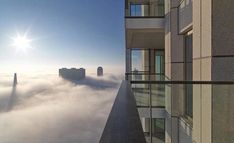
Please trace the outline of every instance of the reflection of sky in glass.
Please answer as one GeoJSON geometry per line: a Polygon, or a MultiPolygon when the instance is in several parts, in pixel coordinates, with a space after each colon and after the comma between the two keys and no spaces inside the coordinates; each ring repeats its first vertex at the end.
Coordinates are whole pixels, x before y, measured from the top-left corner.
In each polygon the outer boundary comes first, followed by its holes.
{"type": "Polygon", "coordinates": [[[155,63],[156,61],[156,73],[159,73],[157,74],[161,73],[161,56],[156,56],[155,61],[156,59],[155,63]]]}
{"type": "Polygon", "coordinates": [[[143,59],[142,55],[142,51],[138,50],[134,50],[136,51],[132,51],[132,71],[136,70],[139,71],[143,71],[142,64],[142,59],[143,61],[142,57],[143,59]]]}
{"type": "Polygon", "coordinates": [[[140,9],[142,9],[141,6],[142,5],[136,4],[132,4],[131,7],[131,16],[141,16],[142,14],[142,10],[140,9]]]}

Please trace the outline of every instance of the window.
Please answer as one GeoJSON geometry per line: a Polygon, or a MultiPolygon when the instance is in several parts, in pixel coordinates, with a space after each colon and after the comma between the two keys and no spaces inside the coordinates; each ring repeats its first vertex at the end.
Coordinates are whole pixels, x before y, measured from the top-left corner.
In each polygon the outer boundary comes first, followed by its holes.
{"type": "Polygon", "coordinates": [[[126,4],[126,16],[139,17],[164,17],[165,15],[165,0],[161,0],[145,1],[131,2],[133,1],[128,0],[126,4]]]}
{"type": "MultiPolygon", "coordinates": [[[[192,46],[193,42],[193,38],[192,34],[187,34],[185,37],[185,80],[190,81],[192,81],[193,77],[193,68],[192,57],[193,53],[192,52],[193,48],[192,46]]],[[[192,119],[193,115],[193,85],[186,85],[185,90],[185,115],[191,117],[192,119]]]]}
{"type": "Polygon", "coordinates": [[[165,119],[153,118],[152,121],[152,135],[154,139],[153,139],[153,143],[154,143],[155,140],[155,143],[157,143],[159,141],[164,142],[165,140],[165,119]]]}
{"type": "Polygon", "coordinates": [[[164,51],[162,51],[156,50],[155,53],[155,73],[158,74],[164,74],[164,51]]]}
{"type": "Polygon", "coordinates": [[[153,11],[154,9],[154,14],[152,15],[157,16],[164,16],[165,11],[164,8],[164,0],[158,0],[157,2],[153,4],[154,6],[153,11]]]}
{"type": "Polygon", "coordinates": [[[149,16],[149,5],[143,4],[131,4],[130,7],[130,15],[133,16],[149,16]]]}
{"type": "Polygon", "coordinates": [[[151,143],[161,143],[165,142],[165,119],[163,118],[141,118],[142,126],[145,136],[146,142],[151,143]],[[151,129],[150,127],[151,125],[151,129]]]}
{"type": "Polygon", "coordinates": [[[149,50],[139,50],[135,49],[137,50],[132,50],[131,53],[131,71],[134,72],[149,72],[149,50]]]}

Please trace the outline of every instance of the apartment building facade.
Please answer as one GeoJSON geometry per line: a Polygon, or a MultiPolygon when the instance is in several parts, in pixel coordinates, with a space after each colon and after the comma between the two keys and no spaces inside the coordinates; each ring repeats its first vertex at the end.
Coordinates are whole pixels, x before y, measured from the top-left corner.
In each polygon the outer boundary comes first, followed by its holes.
{"type": "Polygon", "coordinates": [[[219,0],[125,0],[125,22],[126,44],[126,80],[131,81],[131,86],[134,94],[146,142],[153,143],[225,143],[234,142],[234,96],[231,96],[234,92],[233,84],[229,84],[234,80],[234,17],[231,13],[234,13],[234,1],[230,0],[221,1],[219,0]],[[153,84],[154,81],[160,82],[153,84]]]}

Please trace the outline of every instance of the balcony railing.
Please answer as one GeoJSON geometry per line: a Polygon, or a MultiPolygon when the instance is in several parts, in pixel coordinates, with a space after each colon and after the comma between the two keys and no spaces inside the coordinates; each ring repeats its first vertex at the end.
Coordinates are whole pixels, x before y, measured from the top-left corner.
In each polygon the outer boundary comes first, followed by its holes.
{"type": "MultiPolygon", "coordinates": [[[[229,142],[233,142],[234,138],[234,125],[233,127],[234,119],[234,81],[165,81],[155,81],[133,80],[128,82],[130,82],[132,86],[134,91],[135,86],[142,87],[142,85],[144,90],[140,90],[135,96],[138,106],[146,106],[149,108],[151,120],[150,125],[152,128],[152,124],[153,116],[152,109],[159,106],[165,106],[166,111],[170,114],[176,114],[179,116],[174,116],[172,117],[183,118],[193,127],[193,118],[206,119],[211,119],[209,120],[203,120],[201,121],[204,125],[211,126],[212,143],[229,142]],[[152,87],[157,86],[156,90],[152,87]],[[193,107],[197,107],[194,111],[193,107]],[[145,88],[148,88],[146,93],[145,88]],[[188,90],[192,90],[188,92],[188,90]]],[[[154,134],[151,128],[150,135],[151,135],[150,143],[154,143],[154,134]]],[[[202,129],[200,126],[200,132],[206,134],[202,129]]]]}
{"type": "Polygon", "coordinates": [[[210,134],[204,131],[211,131],[212,143],[229,142],[233,142],[234,138],[234,125],[233,127],[234,119],[234,81],[170,81],[163,76],[164,80],[151,80],[156,76],[161,76],[156,74],[135,74],[129,73],[125,75],[127,80],[122,83],[115,101],[108,119],[100,141],[100,143],[115,142],[144,143],[146,139],[150,143],[165,142],[165,135],[162,131],[165,120],[158,121],[157,117],[154,117],[154,109],[160,109],[164,108],[168,115],[174,115],[170,118],[183,118],[187,122],[193,126],[193,119],[200,120],[204,126],[211,127],[209,130],[203,130],[203,127],[197,127],[202,134],[210,134]],[[145,118],[145,120],[149,120],[149,125],[149,129],[143,133],[143,126],[141,126],[141,121],[137,110],[137,106],[140,109],[147,108],[147,112],[149,111],[150,116],[145,118]],[[144,79],[151,79],[149,80],[142,80],[142,78],[132,78],[137,75],[146,76],[148,77],[144,79]],[[194,110],[193,107],[197,107],[194,110]]]}
{"type": "MultiPolygon", "coordinates": [[[[136,83],[132,83],[131,85],[134,96],[136,100],[137,107],[147,107],[151,106],[156,108],[165,108],[165,85],[153,84],[143,83],[145,84],[136,83]]],[[[131,73],[126,73],[126,80],[133,81],[147,81],[151,80],[156,81],[163,81],[165,80],[165,76],[163,74],[159,74],[144,72],[133,72],[131,73]]]]}
{"type": "Polygon", "coordinates": [[[160,18],[164,17],[164,0],[154,0],[150,2],[142,1],[138,1],[140,2],[130,0],[126,0],[126,4],[125,15],[127,18],[131,18],[133,17],[137,18],[156,17],[160,18]]]}
{"type": "MultiPolygon", "coordinates": [[[[125,75],[125,79],[131,81],[150,81],[148,80],[155,81],[162,81],[166,80],[166,78],[164,74],[156,73],[149,73],[149,71],[132,71],[134,72],[126,73],[125,75]]],[[[151,67],[147,67],[148,69],[151,67]]]]}

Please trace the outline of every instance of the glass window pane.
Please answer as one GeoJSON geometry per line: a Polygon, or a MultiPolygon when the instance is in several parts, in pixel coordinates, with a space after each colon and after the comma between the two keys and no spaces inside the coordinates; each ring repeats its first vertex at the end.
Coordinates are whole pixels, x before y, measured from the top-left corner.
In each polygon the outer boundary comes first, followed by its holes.
{"type": "Polygon", "coordinates": [[[134,5],[136,6],[135,11],[136,15],[134,16],[142,16],[142,10],[141,5],[134,5]]]}
{"type": "Polygon", "coordinates": [[[150,94],[149,96],[149,85],[147,84],[132,84],[132,90],[136,101],[136,105],[139,107],[149,107],[150,105],[149,100],[150,102],[149,98],[150,94]]]}
{"type": "Polygon", "coordinates": [[[142,14],[141,10],[142,12],[141,8],[142,9],[140,4],[131,4],[130,7],[130,12],[131,10],[130,15],[133,16],[141,16],[142,14]]]}
{"type": "Polygon", "coordinates": [[[140,3],[141,2],[137,3],[130,3],[130,8],[128,9],[130,14],[130,16],[164,16],[164,0],[158,0],[158,1],[147,3],[144,2],[140,3]]]}
{"type": "Polygon", "coordinates": [[[159,50],[155,51],[155,73],[158,74],[164,74],[164,51],[157,51],[159,50]]]}
{"type": "Polygon", "coordinates": [[[153,118],[152,121],[152,143],[164,142],[165,140],[165,119],[161,119],[153,118]]]}
{"type": "Polygon", "coordinates": [[[141,7],[142,11],[141,9],[142,13],[141,11],[141,16],[149,16],[149,5],[142,5],[141,7]]]}
{"type": "Polygon", "coordinates": [[[136,5],[130,5],[130,15],[132,16],[136,16],[136,12],[135,14],[136,9],[135,11],[136,5]]]}
{"type": "Polygon", "coordinates": [[[152,94],[151,99],[152,100],[151,103],[152,107],[165,108],[165,85],[163,84],[151,84],[151,96],[152,94]]]}
{"type": "Polygon", "coordinates": [[[149,5],[141,4],[131,4],[130,7],[130,15],[133,16],[149,16],[149,5]]]}
{"type": "Polygon", "coordinates": [[[156,56],[155,61],[156,59],[155,63],[156,61],[156,68],[155,66],[156,70],[156,73],[159,74],[160,74],[162,70],[161,68],[161,64],[162,60],[161,62],[161,56],[156,56]]]}
{"type": "MultiPolygon", "coordinates": [[[[192,60],[193,56],[192,49],[193,49],[192,45],[193,41],[192,38],[192,34],[185,36],[185,80],[190,81],[194,80],[193,79],[193,67],[192,60]]],[[[191,85],[185,85],[185,114],[190,117],[194,116],[193,115],[193,86],[191,85]]]]}
{"type": "Polygon", "coordinates": [[[132,50],[131,55],[131,59],[132,63],[131,68],[132,72],[145,72],[149,71],[149,51],[147,50],[132,50]]]}

